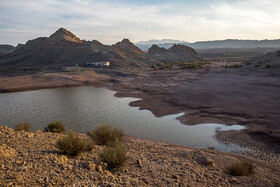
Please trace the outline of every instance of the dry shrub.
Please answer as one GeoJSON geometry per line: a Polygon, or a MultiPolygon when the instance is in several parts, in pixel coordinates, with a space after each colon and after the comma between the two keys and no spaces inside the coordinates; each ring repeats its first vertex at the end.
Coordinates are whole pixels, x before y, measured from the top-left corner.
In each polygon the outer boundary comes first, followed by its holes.
{"type": "Polygon", "coordinates": [[[60,133],[65,131],[65,128],[62,122],[60,121],[55,121],[51,123],[45,128],[46,133],[47,132],[49,132],[60,133]]]}
{"type": "Polygon", "coordinates": [[[251,163],[243,162],[241,163],[234,164],[228,167],[227,170],[228,174],[236,176],[248,176],[252,174],[253,172],[253,165],[251,163]]]}
{"type": "Polygon", "coordinates": [[[23,122],[25,123],[19,123],[15,126],[15,130],[18,131],[23,130],[28,132],[30,128],[30,126],[28,122],[23,122]]]}
{"type": "Polygon", "coordinates": [[[99,125],[98,128],[97,128],[92,131],[88,133],[88,135],[96,144],[101,145],[105,145],[110,147],[114,147],[114,146],[119,144],[122,142],[123,132],[119,129],[113,127],[109,125],[99,125]]]}
{"type": "Polygon", "coordinates": [[[100,156],[102,160],[103,161],[107,163],[109,168],[119,168],[124,167],[127,161],[126,150],[121,144],[119,144],[112,147],[105,147],[101,153],[100,156]]]}
{"type": "Polygon", "coordinates": [[[64,154],[71,156],[76,156],[85,151],[90,151],[93,149],[93,145],[91,141],[87,141],[84,139],[78,136],[75,132],[71,131],[70,131],[63,137],[59,139],[56,143],[57,148],[61,150],[64,154]]]}

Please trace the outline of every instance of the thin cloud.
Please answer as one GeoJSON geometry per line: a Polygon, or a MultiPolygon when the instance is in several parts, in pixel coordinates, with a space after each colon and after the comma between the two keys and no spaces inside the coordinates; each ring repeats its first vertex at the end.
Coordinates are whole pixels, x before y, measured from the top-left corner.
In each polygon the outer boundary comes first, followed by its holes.
{"type": "Polygon", "coordinates": [[[168,1],[161,2],[148,3],[148,1],[130,1],[124,0],[118,1],[106,0],[101,2],[96,0],[43,0],[39,1],[31,0],[26,0],[0,1],[0,43],[12,43],[10,44],[24,43],[29,39],[33,39],[39,36],[48,36],[60,27],[64,27],[83,39],[89,40],[96,39],[108,44],[117,42],[124,38],[128,38],[133,41],[169,38],[191,41],[233,38],[263,39],[279,38],[280,22],[280,15],[277,7],[280,7],[280,2],[276,0],[261,1],[259,0],[230,1],[218,0],[213,3],[209,3],[209,1],[203,1],[199,4],[190,2],[168,1]]]}

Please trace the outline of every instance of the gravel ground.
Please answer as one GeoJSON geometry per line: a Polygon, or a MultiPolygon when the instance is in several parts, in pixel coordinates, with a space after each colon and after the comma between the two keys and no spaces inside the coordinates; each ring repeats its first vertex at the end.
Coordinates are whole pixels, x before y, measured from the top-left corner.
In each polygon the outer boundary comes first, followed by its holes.
{"type": "MultiPolygon", "coordinates": [[[[127,150],[128,161],[126,167],[121,170],[109,170],[106,163],[100,161],[99,154],[103,147],[95,145],[93,151],[83,153],[77,157],[69,157],[62,155],[56,147],[55,142],[64,134],[44,133],[40,131],[33,132],[17,131],[0,125],[0,186],[245,186],[280,186],[279,170],[263,163],[248,159],[242,156],[218,152],[214,150],[204,150],[172,145],[164,143],[133,138],[134,137],[125,137],[124,144],[127,150]],[[242,162],[243,161],[248,161],[253,163],[255,169],[252,175],[248,177],[238,177],[225,174],[226,167],[234,163],[242,162]]],[[[85,134],[80,134],[81,137],[87,138],[85,134]]]]}

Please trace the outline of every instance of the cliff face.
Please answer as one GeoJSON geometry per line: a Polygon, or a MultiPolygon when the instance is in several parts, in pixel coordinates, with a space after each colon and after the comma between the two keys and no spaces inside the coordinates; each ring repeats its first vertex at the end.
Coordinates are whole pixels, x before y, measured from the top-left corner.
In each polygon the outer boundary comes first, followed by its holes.
{"type": "Polygon", "coordinates": [[[161,61],[169,62],[184,61],[201,61],[201,58],[197,57],[197,53],[193,48],[183,45],[178,44],[174,44],[171,48],[167,49],[156,46],[158,45],[153,45],[148,51],[147,55],[152,58],[161,61]]]}

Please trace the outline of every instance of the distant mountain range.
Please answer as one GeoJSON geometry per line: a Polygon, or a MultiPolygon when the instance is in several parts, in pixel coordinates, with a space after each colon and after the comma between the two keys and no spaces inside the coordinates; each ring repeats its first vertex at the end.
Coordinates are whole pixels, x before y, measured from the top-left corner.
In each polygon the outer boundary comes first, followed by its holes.
{"type": "Polygon", "coordinates": [[[171,40],[167,39],[169,40],[153,40],[137,42],[134,44],[139,47],[141,50],[146,51],[154,44],[158,45],[159,47],[163,47],[167,49],[173,46],[173,44],[178,44],[185,45],[191,47],[195,49],[203,49],[224,48],[279,48],[280,50],[280,39],[276,40],[238,40],[230,39],[226,40],[206,41],[201,41],[193,43],[184,42],[177,40],[171,40]],[[166,44],[162,42],[167,41],[166,44]]]}
{"type": "Polygon", "coordinates": [[[164,39],[160,40],[152,39],[153,40],[144,41],[140,41],[133,44],[137,45],[141,45],[152,44],[150,45],[157,44],[155,45],[161,44],[172,43],[176,44],[185,43],[189,43],[189,42],[178,40],[168,39],[164,39]]]}

